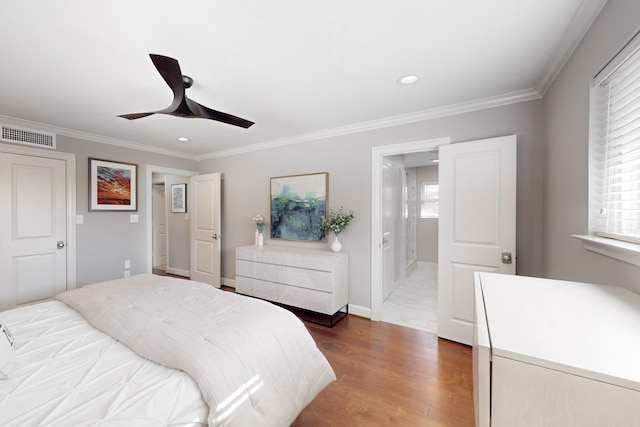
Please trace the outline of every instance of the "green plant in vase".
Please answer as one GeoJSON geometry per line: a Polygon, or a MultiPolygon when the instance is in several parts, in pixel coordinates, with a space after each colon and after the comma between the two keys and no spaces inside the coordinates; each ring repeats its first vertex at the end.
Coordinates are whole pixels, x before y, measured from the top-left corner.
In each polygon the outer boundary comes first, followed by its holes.
{"type": "Polygon", "coordinates": [[[355,217],[354,211],[350,209],[346,211],[344,207],[341,207],[336,211],[329,209],[327,216],[322,216],[322,226],[329,230],[334,232],[335,238],[331,246],[332,251],[336,252],[340,252],[342,246],[337,236],[344,231],[346,227],[355,217]]]}

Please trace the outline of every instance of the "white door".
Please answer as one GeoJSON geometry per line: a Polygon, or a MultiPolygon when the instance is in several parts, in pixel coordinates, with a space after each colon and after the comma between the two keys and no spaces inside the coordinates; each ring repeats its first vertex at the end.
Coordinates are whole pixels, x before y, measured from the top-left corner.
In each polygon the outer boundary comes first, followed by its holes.
{"type": "Polygon", "coordinates": [[[516,214],[516,135],[440,146],[439,163],[440,197],[438,284],[438,333],[440,337],[470,345],[473,339],[474,314],[473,304],[474,292],[473,279],[475,270],[509,274],[515,274],[516,214]]]}
{"type": "Polygon", "coordinates": [[[385,158],[382,167],[382,181],[383,185],[382,192],[382,208],[383,216],[382,220],[383,230],[382,240],[383,260],[383,266],[382,299],[384,300],[392,293],[395,277],[395,233],[393,232],[396,218],[394,214],[395,204],[394,194],[396,190],[393,172],[394,171],[393,164],[389,159],[385,158]]]}
{"type": "Polygon", "coordinates": [[[165,186],[164,184],[153,184],[152,189],[152,218],[153,252],[153,267],[166,271],[167,259],[167,236],[165,186]]]}
{"type": "Polygon", "coordinates": [[[0,270],[4,276],[0,287],[0,310],[12,307],[18,304],[52,297],[58,293],[65,291],[67,286],[66,213],[66,162],[62,160],[15,154],[0,154],[0,198],[3,202],[0,206],[0,270]]]}
{"type": "Polygon", "coordinates": [[[190,274],[190,279],[207,283],[219,288],[220,284],[220,239],[221,211],[220,207],[221,197],[221,177],[219,173],[207,174],[190,177],[190,187],[188,191],[189,198],[191,235],[190,274]]]}

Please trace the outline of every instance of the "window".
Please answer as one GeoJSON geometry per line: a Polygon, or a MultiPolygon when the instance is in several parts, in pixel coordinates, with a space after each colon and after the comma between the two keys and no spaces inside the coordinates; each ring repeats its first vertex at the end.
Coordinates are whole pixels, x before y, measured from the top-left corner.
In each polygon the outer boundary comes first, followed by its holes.
{"type": "Polygon", "coordinates": [[[438,183],[422,182],[421,185],[421,218],[439,218],[439,187],[438,183]]]}
{"type": "Polygon", "coordinates": [[[590,234],[640,244],[640,37],[636,36],[595,78],[591,89],[590,128],[590,212],[589,216],[590,234]]]}

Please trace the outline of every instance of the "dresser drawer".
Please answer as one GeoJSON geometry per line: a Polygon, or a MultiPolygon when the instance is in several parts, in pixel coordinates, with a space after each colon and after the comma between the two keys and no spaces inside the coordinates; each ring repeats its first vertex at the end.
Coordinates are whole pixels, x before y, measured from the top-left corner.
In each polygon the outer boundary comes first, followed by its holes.
{"type": "Polygon", "coordinates": [[[248,295],[270,301],[329,315],[332,315],[346,305],[347,303],[343,295],[312,290],[282,284],[263,280],[238,276],[236,280],[236,292],[241,294],[248,295]]]}
{"type": "Polygon", "coordinates": [[[332,292],[333,286],[333,276],[331,272],[306,269],[272,264],[254,262],[243,260],[237,260],[236,265],[236,275],[241,276],[270,281],[287,285],[310,289],[327,292],[332,292]]]}
{"type": "Polygon", "coordinates": [[[325,250],[288,247],[270,245],[268,246],[247,246],[236,248],[236,292],[255,297],[332,316],[348,304],[349,293],[348,284],[348,253],[335,253],[325,250]]]}

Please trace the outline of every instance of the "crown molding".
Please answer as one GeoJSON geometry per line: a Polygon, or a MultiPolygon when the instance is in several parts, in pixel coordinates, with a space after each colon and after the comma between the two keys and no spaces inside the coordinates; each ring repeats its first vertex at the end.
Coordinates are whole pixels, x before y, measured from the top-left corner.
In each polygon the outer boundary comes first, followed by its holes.
{"type": "Polygon", "coordinates": [[[152,146],[89,133],[52,125],[34,122],[0,115],[0,120],[5,123],[41,131],[49,132],[73,138],[175,157],[199,161],[230,156],[334,137],[391,127],[477,111],[517,103],[540,99],[541,95],[533,88],[485,98],[416,112],[348,125],[286,138],[278,139],[226,150],[222,150],[200,155],[194,155],[177,151],[164,149],[152,146]]]}
{"type": "Polygon", "coordinates": [[[343,126],[296,136],[268,141],[231,149],[218,151],[202,155],[196,156],[196,160],[203,160],[230,156],[306,142],[379,129],[430,120],[450,116],[517,103],[540,99],[541,95],[533,88],[500,95],[426,110],[343,126]]]}
{"type": "Polygon", "coordinates": [[[56,134],[77,139],[111,145],[142,151],[175,157],[183,158],[191,160],[196,160],[196,156],[194,155],[178,151],[164,149],[152,146],[114,138],[107,137],[99,135],[47,124],[41,123],[0,115],[0,121],[9,124],[35,130],[39,130],[45,132],[52,132],[56,134]]]}
{"type": "Polygon", "coordinates": [[[554,53],[546,65],[541,77],[534,88],[542,95],[544,95],[575,50],[603,8],[606,4],[608,0],[584,0],[555,50],[554,53]]]}

